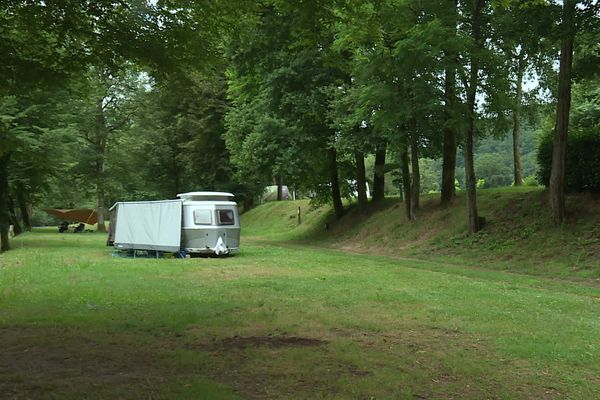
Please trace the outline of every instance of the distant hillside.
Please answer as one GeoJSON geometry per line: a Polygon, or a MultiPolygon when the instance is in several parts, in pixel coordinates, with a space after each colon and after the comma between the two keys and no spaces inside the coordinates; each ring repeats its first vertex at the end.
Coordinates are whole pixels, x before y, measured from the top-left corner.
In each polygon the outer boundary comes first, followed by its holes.
{"type": "Polygon", "coordinates": [[[340,221],[334,221],[329,206],[312,208],[307,201],[295,201],[273,202],[262,205],[244,214],[242,220],[244,235],[277,240],[317,243],[346,250],[405,257],[432,259],[446,263],[512,271],[540,275],[600,279],[600,197],[590,195],[568,196],[569,220],[561,227],[551,227],[548,222],[546,191],[539,188],[505,188],[480,190],[478,194],[479,213],[487,219],[487,226],[479,233],[471,237],[466,235],[466,212],[465,199],[461,193],[451,208],[443,209],[439,208],[437,195],[424,196],[418,220],[413,222],[406,220],[402,203],[397,199],[388,199],[382,204],[372,208],[368,216],[359,215],[354,207],[350,206],[348,214],[340,221]],[[300,206],[303,219],[301,225],[297,225],[297,210],[300,206]]]}

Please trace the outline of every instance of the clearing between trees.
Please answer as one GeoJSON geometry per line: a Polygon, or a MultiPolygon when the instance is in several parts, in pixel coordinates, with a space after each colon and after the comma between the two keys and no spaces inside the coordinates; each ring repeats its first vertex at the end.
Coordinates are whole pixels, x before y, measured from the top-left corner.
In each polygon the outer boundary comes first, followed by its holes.
{"type": "Polygon", "coordinates": [[[560,278],[579,279],[600,283],[600,197],[591,193],[567,196],[567,205],[570,212],[565,223],[559,227],[551,226],[549,212],[545,209],[548,193],[545,189],[530,187],[496,189],[480,189],[478,196],[480,214],[487,219],[485,228],[474,236],[467,235],[464,193],[460,192],[451,207],[439,207],[439,193],[421,197],[422,208],[416,221],[408,221],[405,216],[403,203],[396,197],[372,205],[366,216],[350,204],[350,212],[340,221],[335,221],[331,210],[328,206],[314,207],[307,201],[266,203],[243,215],[243,230],[246,235],[264,238],[270,241],[282,241],[324,246],[349,251],[433,261],[437,264],[467,266],[560,278]],[[301,210],[302,224],[297,224],[298,206],[301,210]]]}
{"type": "MultiPolygon", "coordinates": [[[[494,212],[517,220],[544,192],[483,192],[482,204],[498,205],[483,212],[490,224],[471,242],[458,234],[444,242],[435,233],[434,220],[448,220],[442,229],[461,231],[451,224],[459,209],[439,210],[426,202],[418,227],[394,217],[401,204],[385,203],[354,231],[334,224],[326,231],[322,228],[329,211],[325,208],[309,210],[302,202],[303,223],[294,229],[296,203],[282,202],[264,205],[244,216],[245,229],[241,253],[230,258],[170,259],[124,259],[111,257],[102,234],[67,235],[40,228],[17,237],[13,251],[0,255],[0,392],[7,398],[76,399],[83,398],[338,399],[342,398],[467,399],[496,398],[553,399],[587,399],[600,397],[600,320],[600,289],[592,285],[598,265],[594,255],[580,256],[581,270],[570,270],[568,248],[597,249],[597,242],[582,236],[588,230],[580,224],[547,231],[545,239],[514,237],[520,244],[509,245],[499,239],[510,236],[494,212]],[[546,252],[528,241],[547,240],[550,245],[556,236],[567,250],[557,249],[552,260],[563,275],[583,282],[539,276],[553,271],[539,267],[543,262],[514,263],[504,256],[511,251],[516,259],[535,258],[546,252]],[[491,251],[498,262],[483,262],[486,256],[472,258],[466,265],[518,270],[522,264],[529,275],[462,266],[461,261],[485,251],[491,251]],[[331,246],[395,254],[391,256],[352,253],[315,246],[316,241],[331,246]],[[406,259],[399,256],[423,257],[431,243],[438,243],[429,260],[406,259]],[[399,226],[395,231],[385,231],[387,224],[399,226]],[[415,239],[402,248],[403,237],[415,239]],[[515,205],[513,209],[503,211],[508,203],[515,205]],[[460,240],[456,248],[448,244],[460,240]]],[[[584,219],[593,223],[598,214],[591,213],[584,219]]]]}

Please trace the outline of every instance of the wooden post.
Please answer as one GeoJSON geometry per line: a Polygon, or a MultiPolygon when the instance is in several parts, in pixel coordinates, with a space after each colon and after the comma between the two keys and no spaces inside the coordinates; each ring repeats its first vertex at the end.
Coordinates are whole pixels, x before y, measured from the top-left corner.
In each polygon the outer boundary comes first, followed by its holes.
{"type": "Polygon", "coordinates": [[[301,223],[301,210],[300,205],[297,210],[297,224],[300,225],[301,223]]]}

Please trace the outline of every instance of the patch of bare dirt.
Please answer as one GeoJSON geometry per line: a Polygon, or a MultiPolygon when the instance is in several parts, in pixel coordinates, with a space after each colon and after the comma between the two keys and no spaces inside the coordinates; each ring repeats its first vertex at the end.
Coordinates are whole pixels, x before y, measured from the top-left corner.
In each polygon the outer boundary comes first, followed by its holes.
{"type": "Polygon", "coordinates": [[[164,352],[161,348],[141,344],[134,335],[107,334],[66,328],[42,327],[9,327],[0,329],[0,342],[2,346],[0,353],[0,399],[80,398],[159,398],[174,380],[185,377],[186,371],[177,370],[163,361],[164,352]]]}
{"type": "Polygon", "coordinates": [[[255,348],[264,346],[273,348],[292,347],[297,347],[318,346],[326,343],[326,341],[313,338],[298,337],[290,336],[251,336],[247,337],[239,336],[233,336],[222,340],[215,343],[214,346],[226,349],[243,349],[253,347],[255,348]]]}
{"type": "Polygon", "coordinates": [[[314,394],[335,393],[339,391],[337,380],[343,376],[349,379],[361,379],[372,375],[372,371],[365,370],[350,362],[344,362],[329,352],[325,346],[329,343],[329,338],[320,338],[282,335],[266,335],[236,336],[219,339],[215,339],[208,343],[194,344],[190,346],[206,351],[211,359],[210,378],[235,388],[246,399],[256,399],[313,398],[314,394]],[[300,361],[290,356],[289,351],[294,351],[296,355],[302,354],[300,361]]]}

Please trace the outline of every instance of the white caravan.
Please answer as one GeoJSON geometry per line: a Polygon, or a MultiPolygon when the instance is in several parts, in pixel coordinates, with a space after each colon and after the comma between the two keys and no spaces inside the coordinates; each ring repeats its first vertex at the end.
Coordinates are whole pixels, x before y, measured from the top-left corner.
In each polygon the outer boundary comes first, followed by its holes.
{"type": "Polygon", "coordinates": [[[191,192],[177,195],[178,200],[127,202],[119,202],[111,207],[111,224],[109,232],[109,242],[114,241],[115,248],[120,249],[177,252],[182,250],[189,254],[229,254],[239,251],[240,231],[239,217],[236,203],[230,200],[234,194],[222,192],[191,192]]]}
{"type": "Polygon", "coordinates": [[[182,247],[188,253],[234,253],[239,250],[240,236],[240,225],[237,204],[230,200],[234,194],[222,192],[191,192],[176,195],[183,201],[182,247]]]}

